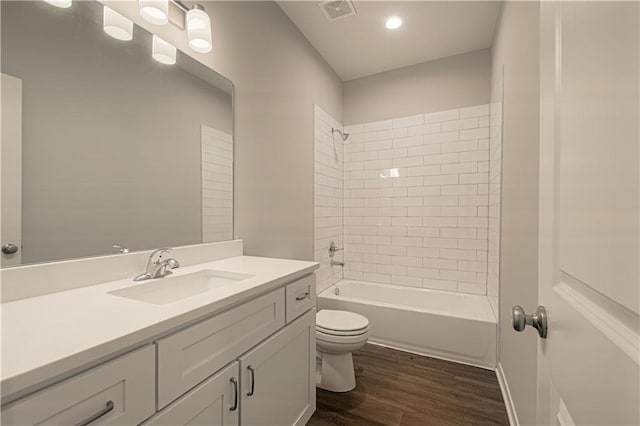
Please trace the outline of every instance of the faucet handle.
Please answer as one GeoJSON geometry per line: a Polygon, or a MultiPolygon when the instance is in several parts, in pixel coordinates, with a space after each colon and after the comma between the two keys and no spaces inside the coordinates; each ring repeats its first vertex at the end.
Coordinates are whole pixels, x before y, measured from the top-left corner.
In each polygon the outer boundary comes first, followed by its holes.
{"type": "Polygon", "coordinates": [[[176,259],[170,258],[171,259],[167,259],[167,266],[171,269],[175,269],[180,267],[180,264],[176,259]]]}

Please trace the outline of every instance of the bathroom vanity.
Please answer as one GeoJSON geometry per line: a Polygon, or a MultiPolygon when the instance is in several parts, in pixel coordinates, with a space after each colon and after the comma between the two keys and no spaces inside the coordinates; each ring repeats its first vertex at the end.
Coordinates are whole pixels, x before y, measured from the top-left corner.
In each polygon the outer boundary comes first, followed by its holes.
{"type": "MultiPolygon", "coordinates": [[[[192,264],[175,270],[173,275],[139,284],[129,278],[2,303],[2,421],[4,425],[58,424],[71,425],[176,425],[199,424],[226,425],[303,425],[315,411],[315,263],[243,256],[234,256],[210,262],[192,264]]],[[[139,261],[142,266],[143,254],[133,254],[139,261]]],[[[103,257],[88,262],[108,262],[103,257]]],[[[177,259],[182,254],[178,248],[174,253],[177,259]]],[[[51,264],[54,269],[64,266],[51,264]]]]}

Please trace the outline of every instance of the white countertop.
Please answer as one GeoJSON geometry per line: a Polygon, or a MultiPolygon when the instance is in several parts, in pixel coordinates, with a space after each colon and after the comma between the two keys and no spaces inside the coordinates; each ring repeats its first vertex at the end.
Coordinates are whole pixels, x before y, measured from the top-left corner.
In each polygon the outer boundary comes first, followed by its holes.
{"type": "Polygon", "coordinates": [[[50,382],[91,365],[151,341],[156,337],[197,319],[225,309],[244,300],[266,292],[310,273],[318,267],[318,263],[312,262],[244,256],[239,256],[176,269],[173,277],[204,269],[213,269],[252,274],[253,277],[188,298],[164,305],[151,304],[109,294],[110,291],[135,285],[131,278],[1,304],[1,360],[0,383],[3,400],[12,395],[28,393],[38,384],[50,382]]]}

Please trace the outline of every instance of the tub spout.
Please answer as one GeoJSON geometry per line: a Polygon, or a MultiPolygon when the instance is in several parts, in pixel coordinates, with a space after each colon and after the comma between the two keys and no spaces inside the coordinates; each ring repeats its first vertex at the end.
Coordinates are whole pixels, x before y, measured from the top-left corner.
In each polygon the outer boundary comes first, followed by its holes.
{"type": "Polygon", "coordinates": [[[344,262],[332,260],[330,262],[330,266],[337,266],[344,267],[344,262]]]}

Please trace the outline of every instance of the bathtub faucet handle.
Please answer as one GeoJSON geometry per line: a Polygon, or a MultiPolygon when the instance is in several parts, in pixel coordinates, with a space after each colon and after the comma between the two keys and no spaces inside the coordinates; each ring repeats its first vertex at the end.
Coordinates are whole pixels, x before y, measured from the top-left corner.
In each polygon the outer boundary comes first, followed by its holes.
{"type": "Polygon", "coordinates": [[[328,251],[330,257],[333,257],[337,251],[345,250],[342,248],[338,248],[335,242],[333,241],[331,241],[328,251]]]}

